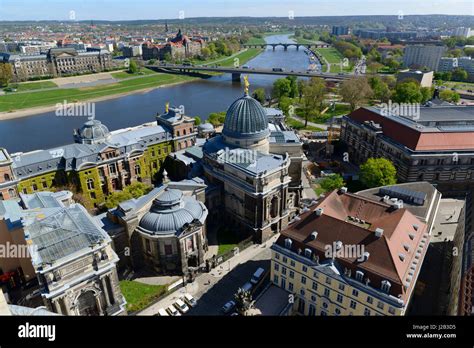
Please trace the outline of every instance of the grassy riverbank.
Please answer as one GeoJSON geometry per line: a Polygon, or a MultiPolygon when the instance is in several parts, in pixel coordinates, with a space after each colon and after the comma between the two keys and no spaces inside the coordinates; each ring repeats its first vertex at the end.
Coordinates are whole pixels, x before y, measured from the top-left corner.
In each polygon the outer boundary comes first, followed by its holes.
{"type": "Polygon", "coordinates": [[[183,75],[174,75],[157,73],[153,75],[145,76],[141,78],[131,79],[120,81],[116,83],[91,87],[64,89],[57,89],[41,91],[32,91],[31,93],[11,94],[5,95],[0,97],[0,112],[7,112],[29,108],[45,106],[53,106],[58,103],[62,103],[66,101],[69,103],[88,100],[127,93],[131,93],[136,91],[159,87],[164,85],[173,84],[189,81],[196,78],[183,75]]]}
{"type": "MultiPolygon", "coordinates": [[[[53,82],[42,82],[22,84],[21,90],[26,91],[31,90],[31,92],[15,94],[15,92],[0,96],[0,112],[10,112],[32,108],[51,106],[66,101],[69,103],[118,96],[134,93],[144,90],[190,81],[198,78],[189,76],[158,73],[148,69],[141,69],[141,74],[130,74],[125,71],[113,73],[112,76],[117,79],[122,80],[115,83],[90,87],[62,89],[58,88],[46,90],[40,90],[46,88],[57,87],[53,82]]],[[[262,52],[262,49],[257,49],[251,48],[233,56],[218,61],[219,66],[233,66],[235,59],[239,59],[239,63],[242,64],[252,59],[262,52]]]]}

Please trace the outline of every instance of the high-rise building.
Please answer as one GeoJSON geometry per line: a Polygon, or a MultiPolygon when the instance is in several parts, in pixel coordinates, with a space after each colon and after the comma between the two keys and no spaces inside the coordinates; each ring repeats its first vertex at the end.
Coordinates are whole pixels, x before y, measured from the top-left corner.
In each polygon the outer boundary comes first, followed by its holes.
{"type": "Polygon", "coordinates": [[[332,29],[332,35],[338,36],[343,35],[348,35],[350,31],[348,26],[333,26],[332,29]]]}
{"type": "Polygon", "coordinates": [[[427,68],[431,70],[437,71],[440,60],[442,56],[446,49],[444,46],[424,45],[410,45],[405,48],[404,54],[404,58],[403,62],[406,67],[413,68],[427,68]]]}

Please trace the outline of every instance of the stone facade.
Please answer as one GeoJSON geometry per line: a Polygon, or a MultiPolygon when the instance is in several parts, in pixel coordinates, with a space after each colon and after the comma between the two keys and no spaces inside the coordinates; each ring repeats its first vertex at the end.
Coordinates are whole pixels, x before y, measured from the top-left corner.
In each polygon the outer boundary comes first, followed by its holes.
{"type": "Polygon", "coordinates": [[[174,59],[181,59],[193,57],[201,54],[201,51],[204,46],[204,41],[200,40],[194,40],[181,33],[180,29],[176,37],[165,44],[155,45],[157,44],[146,43],[142,45],[143,59],[146,60],[155,59],[164,60],[168,56],[174,59]]]}
{"type": "Polygon", "coordinates": [[[42,54],[33,56],[27,55],[13,55],[6,53],[0,54],[0,61],[4,63],[11,63],[13,71],[13,81],[24,81],[38,77],[58,77],[76,74],[93,73],[104,71],[112,68],[112,57],[109,51],[103,50],[93,50],[85,52],[79,52],[72,48],[54,48],[49,50],[47,54],[42,54]]]}

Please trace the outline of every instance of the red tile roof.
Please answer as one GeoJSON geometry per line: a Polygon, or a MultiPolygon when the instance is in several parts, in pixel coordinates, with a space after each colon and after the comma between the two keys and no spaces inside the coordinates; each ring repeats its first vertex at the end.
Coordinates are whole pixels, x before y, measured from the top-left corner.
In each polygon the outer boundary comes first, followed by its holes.
{"type": "Polygon", "coordinates": [[[382,130],[384,135],[413,150],[423,151],[444,150],[463,150],[474,149],[474,139],[473,132],[453,132],[455,131],[445,132],[438,130],[430,132],[428,131],[421,131],[398,122],[392,119],[383,116],[371,110],[364,108],[359,108],[347,116],[360,123],[367,121],[372,121],[382,126],[382,130]]]}
{"type": "MultiPolygon", "coordinates": [[[[370,285],[379,289],[383,280],[388,280],[392,285],[390,293],[396,296],[400,294],[404,300],[413,287],[415,276],[407,289],[404,285],[422,239],[427,238],[425,234],[427,226],[406,209],[395,209],[385,203],[372,200],[362,196],[334,191],[315,207],[300,216],[300,220],[289,225],[287,229],[282,232],[277,244],[285,246],[285,239],[290,238],[293,242],[294,250],[309,248],[323,260],[327,258],[325,254],[326,247],[338,241],[348,246],[363,246],[363,250],[370,253],[368,260],[360,263],[359,256],[351,257],[335,257],[340,265],[352,270],[353,276],[356,270],[361,270],[370,280],[370,285]],[[350,221],[349,216],[364,220],[365,224],[350,221]],[[383,229],[383,235],[379,238],[374,234],[377,228],[383,229]],[[316,208],[322,208],[323,212],[320,217],[316,213],[316,208]],[[313,241],[310,234],[315,231],[319,234],[313,241]]],[[[430,240],[429,239],[423,244],[423,257],[430,240]]],[[[415,272],[419,271],[423,258],[421,258],[415,272]]]]}

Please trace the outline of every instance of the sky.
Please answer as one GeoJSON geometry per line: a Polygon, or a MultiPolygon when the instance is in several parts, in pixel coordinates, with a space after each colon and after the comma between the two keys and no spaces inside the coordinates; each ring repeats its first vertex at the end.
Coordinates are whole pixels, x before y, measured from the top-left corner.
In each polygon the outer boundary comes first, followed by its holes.
{"type": "Polygon", "coordinates": [[[291,12],[295,17],[300,16],[376,15],[421,14],[447,14],[474,15],[474,0],[71,0],[0,0],[0,20],[87,20],[91,19],[114,20],[167,19],[193,17],[218,17],[246,16],[259,17],[287,17],[291,12]]]}

